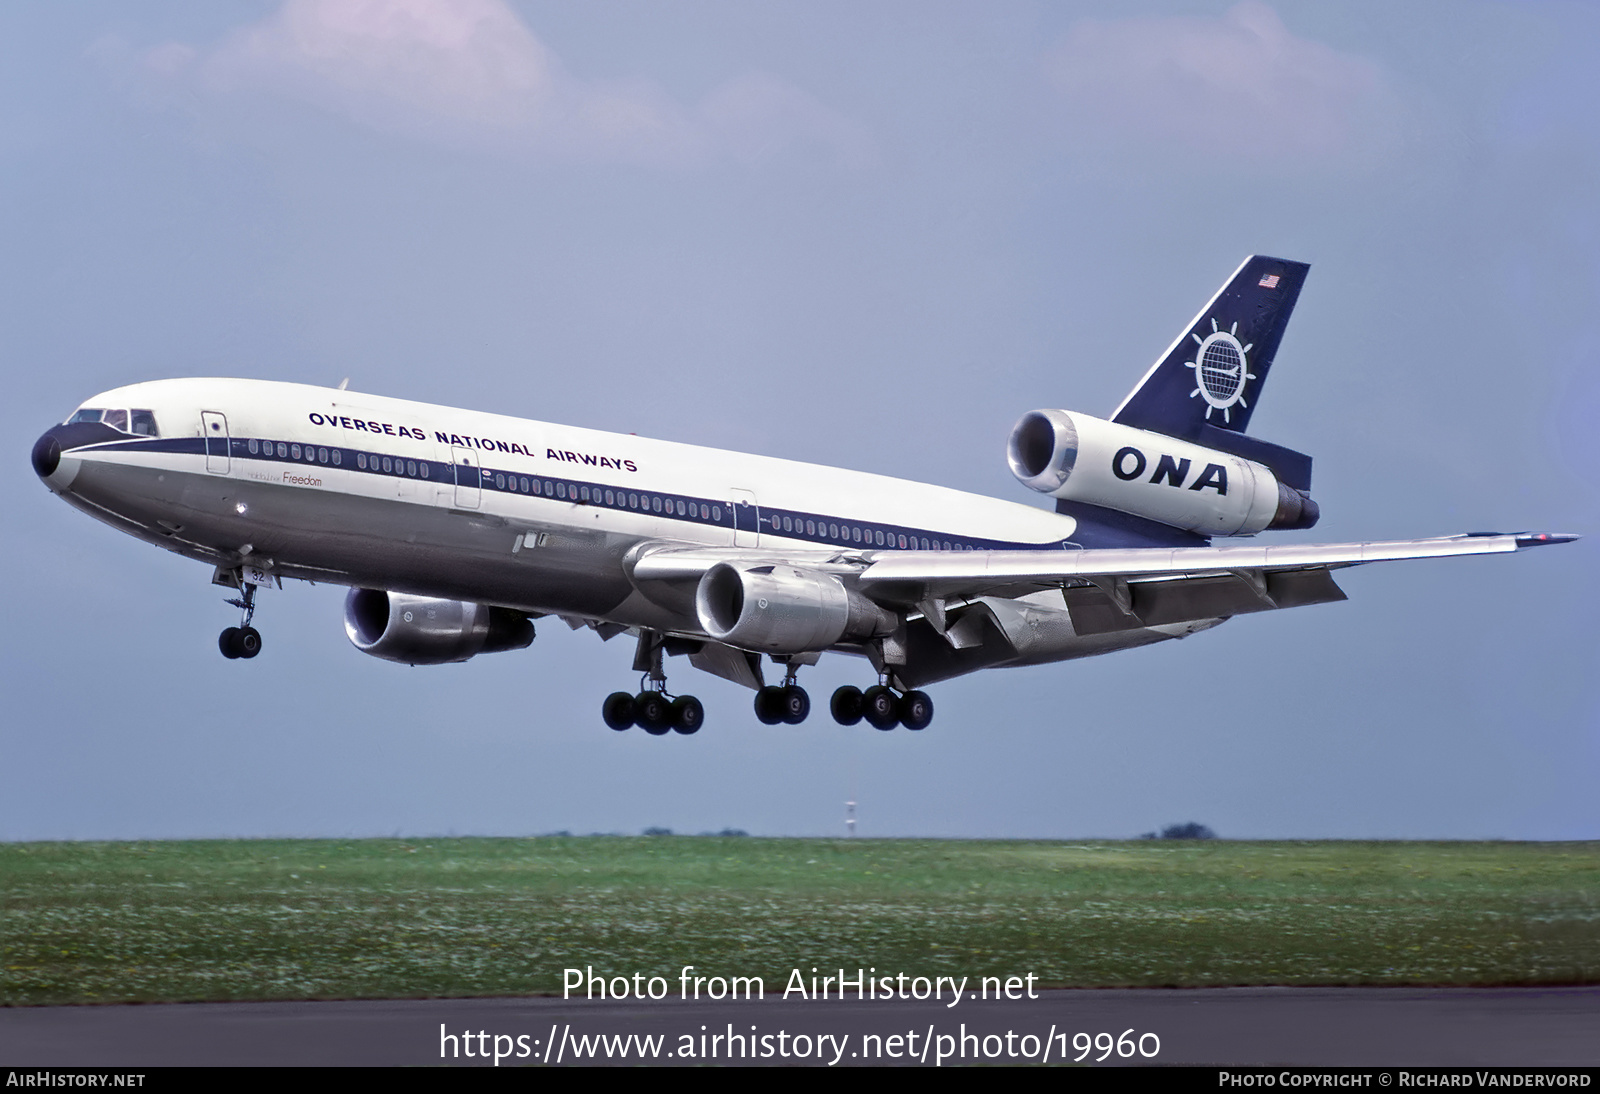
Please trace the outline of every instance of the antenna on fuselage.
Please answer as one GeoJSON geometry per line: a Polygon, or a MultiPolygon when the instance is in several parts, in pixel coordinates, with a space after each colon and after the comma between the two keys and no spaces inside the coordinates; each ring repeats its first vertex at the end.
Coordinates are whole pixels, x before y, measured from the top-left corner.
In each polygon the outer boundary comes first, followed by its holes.
{"type": "Polygon", "coordinates": [[[345,377],[337,386],[337,390],[342,391],[346,390],[350,381],[350,377],[345,377]]]}

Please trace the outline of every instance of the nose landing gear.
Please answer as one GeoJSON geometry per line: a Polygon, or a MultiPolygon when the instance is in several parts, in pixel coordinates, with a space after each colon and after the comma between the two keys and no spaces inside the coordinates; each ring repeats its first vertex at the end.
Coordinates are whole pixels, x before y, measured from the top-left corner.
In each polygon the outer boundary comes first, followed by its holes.
{"type": "Polygon", "coordinates": [[[251,624],[255,607],[256,584],[242,583],[242,597],[227,600],[228,604],[240,608],[243,614],[241,627],[228,627],[219,634],[218,646],[223,656],[229,659],[250,659],[258,655],[262,646],[261,635],[251,624]]]}

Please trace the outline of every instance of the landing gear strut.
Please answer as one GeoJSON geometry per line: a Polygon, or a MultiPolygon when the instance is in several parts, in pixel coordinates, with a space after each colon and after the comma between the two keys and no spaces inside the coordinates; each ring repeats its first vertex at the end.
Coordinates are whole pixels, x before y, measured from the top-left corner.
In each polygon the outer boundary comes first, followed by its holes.
{"type": "Polygon", "coordinates": [[[607,697],[602,706],[602,718],[612,730],[623,731],[637,725],[651,735],[660,736],[672,731],[685,735],[695,734],[704,723],[704,707],[697,698],[689,695],[673,697],[666,691],[666,678],[663,667],[665,637],[650,630],[640,634],[634,667],[643,674],[638,695],[616,692],[607,697]]]}
{"type": "Polygon", "coordinates": [[[255,607],[256,584],[241,583],[242,596],[226,601],[230,605],[240,608],[243,614],[241,627],[228,627],[221,632],[218,643],[220,651],[226,659],[250,659],[258,655],[262,645],[261,635],[251,624],[255,607]]]}

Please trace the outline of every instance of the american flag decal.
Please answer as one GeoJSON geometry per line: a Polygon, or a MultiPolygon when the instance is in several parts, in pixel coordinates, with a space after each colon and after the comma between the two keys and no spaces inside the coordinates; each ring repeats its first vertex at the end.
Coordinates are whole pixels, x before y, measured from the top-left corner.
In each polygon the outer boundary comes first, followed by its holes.
{"type": "Polygon", "coordinates": [[[1274,289],[1278,286],[1280,275],[1274,274],[1263,276],[1259,283],[1259,287],[1274,289]]]}

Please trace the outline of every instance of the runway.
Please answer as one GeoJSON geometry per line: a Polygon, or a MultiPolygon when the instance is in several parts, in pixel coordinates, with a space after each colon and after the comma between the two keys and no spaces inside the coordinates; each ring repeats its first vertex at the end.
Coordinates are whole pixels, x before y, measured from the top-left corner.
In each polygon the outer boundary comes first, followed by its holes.
{"type": "Polygon", "coordinates": [[[728,1063],[825,1066],[1080,1063],[1095,1065],[1600,1066],[1600,986],[1540,988],[1253,988],[1162,990],[1040,990],[1036,999],[959,1001],[767,999],[735,1003],[671,999],[641,1002],[566,1000],[550,997],[0,1008],[0,1066],[152,1067],[182,1065],[408,1065],[497,1066],[533,1066],[657,1063],[667,1065],[728,1063]]]}

